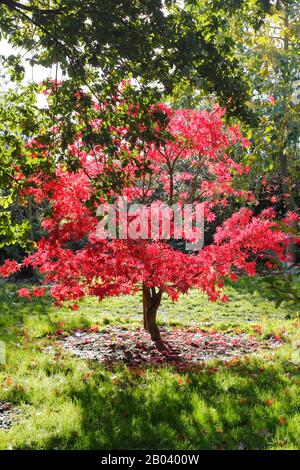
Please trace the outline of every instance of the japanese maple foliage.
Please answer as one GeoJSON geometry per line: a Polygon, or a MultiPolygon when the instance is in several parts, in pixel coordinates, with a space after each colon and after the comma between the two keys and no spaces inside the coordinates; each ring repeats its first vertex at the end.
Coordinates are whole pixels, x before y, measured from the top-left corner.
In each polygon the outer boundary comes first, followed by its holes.
{"type": "MultiPolygon", "coordinates": [[[[144,324],[154,340],[159,341],[160,337],[156,322],[156,312],[163,292],[174,300],[192,288],[198,288],[207,293],[211,300],[226,299],[221,290],[225,278],[237,279],[237,272],[243,271],[250,275],[255,275],[257,258],[270,248],[283,260],[288,234],[274,229],[275,214],[272,208],[254,216],[251,206],[255,201],[253,194],[237,187],[235,181],[239,174],[247,173],[248,168],[232,159],[228,150],[232,146],[249,147],[249,142],[240,133],[238,126],[226,126],[222,120],[224,110],[216,106],[212,111],[184,110],[173,110],[163,104],[148,109],[154,120],[159,113],[155,128],[157,134],[161,136],[160,143],[154,142],[143,143],[142,147],[137,143],[135,150],[127,141],[128,128],[111,128],[114,143],[119,150],[132,155],[124,164],[116,158],[113,169],[104,149],[99,144],[87,150],[81,134],[67,150],[80,160],[80,167],[73,172],[62,165],[57,165],[55,177],[40,173],[33,176],[29,187],[23,192],[34,197],[38,203],[46,199],[51,205],[51,216],[44,219],[42,223],[47,235],[38,242],[36,251],[24,259],[23,265],[37,268],[44,276],[44,284],[50,288],[50,293],[57,305],[70,300],[70,308],[77,309],[77,301],[87,295],[92,295],[102,299],[107,296],[133,293],[142,288],[144,301],[144,324]],[[146,239],[113,239],[99,235],[99,218],[96,213],[101,203],[109,201],[117,207],[122,196],[126,196],[130,203],[143,203],[144,218],[151,210],[158,211],[166,205],[203,204],[206,227],[215,220],[216,212],[227,206],[233,197],[244,201],[244,206],[217,228],[213,243],[193,253],[180,250],[168,240],[162,239],[159,232],[151,239],[149,231],[146,239]],[[117,170],[122,183],[123,191],[110,190],[101,197],[94,198],[96,181],[109,172],[117,170]]],[[[7,276],[21,267],[15,262],[7,261],[0,269],[1,275],[7,276]]],[[[45,295],[44,287],[31,291],[22,288],[18,294],[25,297],[45,295]]],[[[138,111],[135,106],[128,111],[133,115],[138,111]]],[[[137,214],[133,211],[130,216],[133,222],[137,214]]],[[[92,124],[96,129],[100,122],[94,120],[92,124]]]]}

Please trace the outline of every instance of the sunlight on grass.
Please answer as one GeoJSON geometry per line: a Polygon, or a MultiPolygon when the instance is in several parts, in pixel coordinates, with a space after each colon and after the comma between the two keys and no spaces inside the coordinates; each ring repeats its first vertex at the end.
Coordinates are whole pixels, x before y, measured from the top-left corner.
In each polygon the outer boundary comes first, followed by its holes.
{"type": "Polygon", "coordinates": [[[141,300],[139,296],[107,299],[100,303],[90,298],[85,300],[78,312],[53,307],[49,299],[38,299],[32,302],[17,297],[17,286],[1,283],[0,304],[0,339],[6,341],[7,365],[0,367],[0,401],[12,402],[20,412],[9,430],[0,429],[0,449],[86,449],[239,449],[298,449],[300,444],[300,353],[299,310],[284,305],[277,309],[257,292],[254,284],[242,279],[237,285],[227,285],[226,292],[231,298],[231,303],[209,303],[201,293],[194,291],[174,304],[165,298],[161,307],[159,318],[161,324],[194,325],[209,329],[214,328],[230,332],[243,331],[257,336],[280,335],[284,345],[276,350],[242,358],[228,363],[209,362],[195,370],[180,372],[171,366],[157,367],[151,364],[140,371],[121,365],[109,368],[95,362],[72,358],[57,343],[52,334],[59,329],[68,330],[96,325],[101,329],[112,323],[134,328],[142,325],[141,300]]]}

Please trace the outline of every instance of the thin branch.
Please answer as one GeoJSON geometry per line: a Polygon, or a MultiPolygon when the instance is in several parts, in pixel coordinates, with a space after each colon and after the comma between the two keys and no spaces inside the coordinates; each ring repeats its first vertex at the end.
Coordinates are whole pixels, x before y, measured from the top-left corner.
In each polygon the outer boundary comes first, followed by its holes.
{"type": "Polygon", "coordinates": [[[63,12],[63,10],[61,9],[40,9],[34,6],[25,5],[15,1],[11,0],[0,0],[0,4],[1,3],[5,5],[9,8],[14,10],[17,9],[25,10],[31,12],[36,12],[38,13],[47,15],[48,14],[59,14],[63,12]]]}
{"type": "Polygon", "coordinates": [[[13,177],[8,171],[3,169],[4,168],[0,168],[0,172],[5,175],[9,178],[14,182],[18,184],[19,185],[20,185],[20,181],[13,177]]]}

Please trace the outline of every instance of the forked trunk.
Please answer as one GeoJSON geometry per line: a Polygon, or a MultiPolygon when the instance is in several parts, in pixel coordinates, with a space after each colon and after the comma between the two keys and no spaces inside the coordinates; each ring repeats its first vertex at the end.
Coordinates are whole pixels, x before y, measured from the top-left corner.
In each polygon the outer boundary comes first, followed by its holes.
{"type": "Polygon", "coordinates": [[[150,288],[143,284],[143,315],[144,327],[150,334],[151,338],[157,345],[158,349],[165,349],[162,342],[159,329],[156,321],[157,311],[161,302],[162,292],[161,290],[156,291],[155,287],[150,288]]]}

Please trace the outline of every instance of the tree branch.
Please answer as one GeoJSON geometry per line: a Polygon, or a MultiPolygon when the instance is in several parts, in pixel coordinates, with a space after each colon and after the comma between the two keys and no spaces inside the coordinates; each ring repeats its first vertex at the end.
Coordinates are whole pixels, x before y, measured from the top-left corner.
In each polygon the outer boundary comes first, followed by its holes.
{"type": "Polygon", "coordinates": [[[31,12],[36,12],[42,14],[58,14],[64,11],[61,9],[40,9],[36,7],[22,4],[18,2],[11,0],[0,0],[0,4],[4,4],[5,5],[9,8],[13,10],[18,9],[25,10],[31,12]]]}

